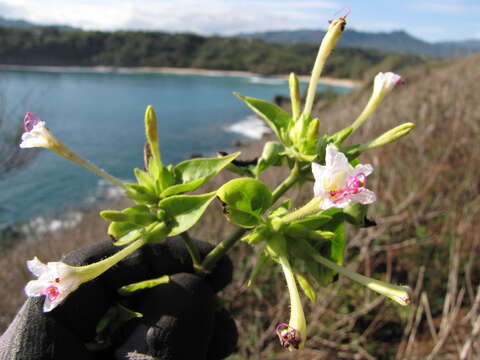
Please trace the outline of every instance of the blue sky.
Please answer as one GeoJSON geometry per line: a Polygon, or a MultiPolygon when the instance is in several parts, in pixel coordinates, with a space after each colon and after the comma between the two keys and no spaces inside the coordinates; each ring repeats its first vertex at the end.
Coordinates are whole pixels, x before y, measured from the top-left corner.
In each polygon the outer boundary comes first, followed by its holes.
{"type": "Polygon", "coordinates": [[[313,29],[326,28],[327,22],[338,10],[348,6],[352,10],[347,22],[350,28],[367,31],[382,31],[405,30],[415,36],[428,41],[480,39],[480,0],[347,0],[343,1],[329,0],[178,0],[172,1],[154,0],[0,0],[0,16],[21,19],[42,24],[65,24],[86,29],[114,30],[121,29],[140,29],[178,32],[187,31],[203,34],[221,34],[228,35],[241,32],[309,28],[313,29]]]}

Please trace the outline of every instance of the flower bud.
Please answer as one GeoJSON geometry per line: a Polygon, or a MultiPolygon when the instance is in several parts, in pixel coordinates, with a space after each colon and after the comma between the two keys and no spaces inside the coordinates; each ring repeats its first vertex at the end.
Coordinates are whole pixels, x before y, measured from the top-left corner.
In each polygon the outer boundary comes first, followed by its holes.
{"type": "Polygon", "coordinates": [[[374,112],[378,107],[382,101],[384,97],[390,93],[395,87],[403,82],[403,78],[395,73],[390,72],[384,73],[380,72],[375,76],[372,94],[366,106],[362,112],[354,122],[351,126],[354,130],[358,129],[374,112]]]}
{"type": "Polygon", "coordinates": [[[292,111],[292,115],[293,121],[296,121],[300,115],[301,99],[298,79],[294,73],[291,73],[289,77],[289,84],[291,101],[292,111]]]}
{"type": "Polygon", "coordinates": [[[344,30],[345,29],[346,21],[345,17],[341,17],[332,21],[331,21],[328,29],[321,43],[317,57],[313,68],[306,99],[305,106],[303,113],[309,116],[311,113],[319,79],[326,61],[336,44],[344,30]]]}
{"type": "Polygon", "coordinates": [[[398,126],[386,132],[377,138],[366,144],[361,146],[359,150],[362,151],[370,150],[378,147],[383,146],[396,140],[408,134],[413,128],[416,125],[412,123],[405,123],[398,126]]]}

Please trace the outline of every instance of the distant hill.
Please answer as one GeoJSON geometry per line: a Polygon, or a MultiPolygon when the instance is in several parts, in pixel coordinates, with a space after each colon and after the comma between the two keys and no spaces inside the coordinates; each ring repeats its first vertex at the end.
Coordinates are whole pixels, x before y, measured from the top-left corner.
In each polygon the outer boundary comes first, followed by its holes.
{"type": "MultiPolygon", "coordinates": [[[[318,48],[317,44],[298,44],[288,45],[269,43],[262,40],[212,36],[208,37],[191,34],[175,34],[158,32],[130,31],[109,32],[66,30],[53,27],[41,27],[32,29],[0,27],[0,64],[21,65],[76,66],[149,67],[174,67],[248,71],[268,75],[294,72],[298,74],[309,74],[318,48]]],[[[392,54],[376,50],[341,48],[333,53],[324,69],[324,75],[341,78],[362,79],[373,71],[398,71],[404,67],[426,62],[424,58],[414,55],[392,54]]]]}
{"type": "MultiPolygon", "coordinates": [[[[468,55],[480,51],[480,41],[474,40],[454,42],[446,42],[432,43],[416,38],[404,31],[382,32],[376,33],[359,31],[351,29],[347,29],[339,41],[339,47],[349,47],[380,50],[390,52],[406,53],[424,56],[444,57],[461,56],[468,55]]],[[[297,44],[301,43],[314,44],[318,44],[325,34],[325,30],[315,30],[303,29],[305,30],[275,31],[237,34],[236,37],[261,39],[268,42],[287,44],[297,44]]]]}
{"type": "Polygon", "coordinates": [[[23,20],[9,19],[0,16],[0,27],[4,27],[23,28],[33,28],[39,26],[32,23],[23,20]]]}
{"type": "Polygon", "coordinates": [[[30,29],[48,27],[53,27],[59,29],[70,30],[74,30],[75,28],[65,25],[41,25],[32,23],[24,20],[18,19],[11,19],[0,16],[0,27],[15,28],[26,29],[30,29]]]}

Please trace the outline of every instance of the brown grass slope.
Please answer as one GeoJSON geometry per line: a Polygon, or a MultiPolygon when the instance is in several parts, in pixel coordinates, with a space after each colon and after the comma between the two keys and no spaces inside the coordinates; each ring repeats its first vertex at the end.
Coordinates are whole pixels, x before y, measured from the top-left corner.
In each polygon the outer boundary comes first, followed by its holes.
{"type": "MultiPolygon", "coordinates": [[[[352,137],[350,143],[366,141],[403,122],[413,122],[417,125],[412,134],[396,143],[361,155],[362,163],[373,163],[375,170],[369,185],[378,195],[378,201],[371,209],[370,216],[379,224],[375,227],[351,232],[347,252],[348,266],[362,273],[396,283],[409,284],[414,290],[413,304],[408,308],[402,308],[343,278],[327,288],[318,288],[318,301],[314,304],[305,302],[310,335],[303,353],[282,352],[274,336],[274,327],[277,322],[288,320],[289,306],[285,285],[276,266],[264,272],[251,290],[246,287],[246,280],[255,260],[255,251],[242,243],[232,251],[231,256],[237,266],[234,281],[222,294],[236,319],[240,334],[238,359],[472,359],[480,357],[478,334],[480,330],[480,265],[477,253],[480,247],[480,170],[478,164],[480,157],[480,56],[468,58],[447,66],[415,68],[405,75],[408,82],[388,97],[376,114],[352,137]]],[[[79,246],[104,238],[106,224],[92,211],[77,228],[60,233],[40,236],[37,242],[21,243],[0,260],[2,295],[0,299],[0,326],[6,326],[23,300],[23,285],[31,278],[25,269],[25,261],[35,255],[45,260],[54,259],[79,246]]],[[[350,123],[366,104],[370,91],[368,86],[325,106],[316,108],[323,129],[337,130],[350,123]]],[[[215,242],[232,228],[223,219],[220,206],[216,204],[193,230],[191,235],[215,242]]],[[[312,196],[311,185],[290,190],[299,205],[312,196]]],[[[255,143],[244,150],[243,157],[248,158],[258,154],[262,144],[255,143]]],[[[214,190],[231,175],[222,174],[205,186],[214,190]]],[[[280,180],[279,171],[266,173],[264,181],[272,185],[280,180]]]]}

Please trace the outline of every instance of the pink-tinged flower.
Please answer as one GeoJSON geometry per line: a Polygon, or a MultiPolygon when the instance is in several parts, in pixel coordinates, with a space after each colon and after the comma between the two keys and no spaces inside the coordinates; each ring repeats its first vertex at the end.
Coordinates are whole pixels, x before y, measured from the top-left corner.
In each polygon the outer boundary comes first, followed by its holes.
{"type": "Polygon", "coordinates": [[[45,265],[36,257],[27,262],[27,268],[39,279],[28,282],[25,288],[26,295],[30,297],[45,296],[44,308],[44,312],[50,311],[63,302],[69,294],[76,290],[81,284],[92,280],[99,276],[116,264],[148,242],[148,238],[141,238],[112,255],[98,262],[83,266],[70,266],[62,262],[49,262],[45,265]]]}
{"type": "Polygon", "coordinates": [[[22,135],[21,139],[20,148],[29,148],[38,147],[51,148],[56,145],[57,141],[56,140],[45,125],[45,121],[42,121],[40,117],[34,113],[26,112],[24,120],[24,129],[25,131],[22,135]]]}
{"type": "Polygon", "coordinates": [[[50,311],[63,302],[67,296],[78,288],[82,282],[82,277],[75,267],[70,266],[60,262],[50,262],[46,264],[43,263],[36,257],[27,262],[27,268],[39,279],[28,282],[25,288],[26,296],[33,297],[45,295],[45,300],[43,310],[46,312],[50,311]]]}
{"type": "Polygon", "coordinates": [[[391,72],[385,72],[387,73],[380,72],[375,76],[374,80],[373,93],[377,95],[385,96],[390,92],[398,85],[403,83],[403,79],[401,76],[391,72]]]}
{"type": "Polygon", "coordinates": [[[350,165],[346,156],[333,145],[329,144],[326,149],[326,163],[324,166],[317,163],[312,163],[312,171],[315,179],[314,188],[314,193],[315,197],[322,197],[320,208],[325,210],[334,207],[339,208],[343,208],[347,206],[352,202],[357,202],[363,204],[368,204],[373,203],[376,199],[375,193],[366,188],[366,177],[373,172],[373,167],[369,164],[359,164],[354,168],[350,165]]]}

